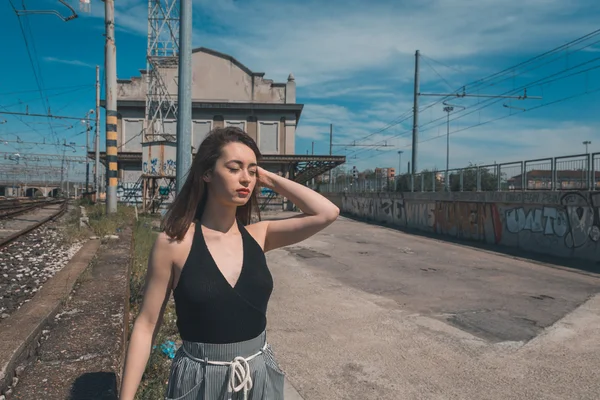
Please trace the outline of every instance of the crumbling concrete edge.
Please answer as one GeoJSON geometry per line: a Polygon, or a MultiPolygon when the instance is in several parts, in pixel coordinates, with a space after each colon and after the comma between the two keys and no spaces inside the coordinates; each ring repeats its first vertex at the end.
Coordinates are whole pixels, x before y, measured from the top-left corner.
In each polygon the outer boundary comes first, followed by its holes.
{"type": "Polygon", "coordinates": [[[26,303],[3,322],[0,326],[0,395],[4,394],[12,386],[18,366],[26,362],[37,353],[43,328],[56,314],[72,291],[81,274],[85,271],[94,257],[101,244],[101,240],[89,240],[82,247],[69,261],[66,265],[49,280],[43,286],[30,301],[26,303]]]}

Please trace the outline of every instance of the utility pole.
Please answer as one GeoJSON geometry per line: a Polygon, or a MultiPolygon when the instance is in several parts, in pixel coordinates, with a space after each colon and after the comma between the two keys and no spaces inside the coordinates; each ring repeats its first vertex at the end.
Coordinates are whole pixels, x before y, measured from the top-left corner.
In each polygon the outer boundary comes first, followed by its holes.
{"type": "Polygon", "coordinates": [[[185,181],[185,177],[190,168],[192,159],[191,148],[191,123],[192,115],[191,88],[192,84],[191,79],[192,60],[191,62],[192,46],[192,0],[180,0],[179,52],[179,71],[177,113],[177,147],[176,170],[176,192],[180,193],[185,181]]]}
{"type": "Polygon", "coordinates": [[[96,199],[98,199],[99,193],[99,172],[100,166],[99,164],[100,126],[100,67],[96,65],[96,110],[95,133],[95,157],[94,180],[94,190],[96,193],[96,199]]]}
{"type": "Polygon", "coordinates": [[[118,179],[117,162],[117,113],[116,109],[117,103],[116,51],[114,31],[115,33],[114,16],[114,0],[105,0],[105,23],[106,35],[105,50],[106,112],[106,214],[116,213],[117,209],[117,183],[118,179]]]}
{"type": "Polygon", "coordinates": [[[398,150],[399,160],[399,166],[397,175],[399,176],[401,172],[401,157],[403,152],[401,149],[399,152],[398,150]]]}
{"type": "Polygon", "coordinates": [[[420,54],[418,49],[415,54],[415,66],[414,89],[413,121],[412,144],[412,170],[411,172],[413,175],[417,173],[418,141],[418,111],[419,104],[418,100],[419,94],[419,62],[420,54]]]}
{"type": "Polygon", "coordinates": [[[447,144],[446,165],[445,176],[444,180],[445,186],[446,191],[449,191],[449,117],[450,113],[454,110],[454,106],[447,106],[442,109],[447,113],[447,144]]]}
{"type": "Polygon", "coordinates": [[[66,139],[63,139],[63,152],[61,166],[61,175],[60,180],[61,196],[65,197],[64,196],[63,186],[64,180],[64,173],[65,157],[65,153],[66,139]]]}
{"type": "Polygon", "coordinates": [[[312,146],[311,155],[314,155],[314,143],[316,142],[312,141],[312,146]]]}
{"type": "Polygon", "coordinates": [[[588,140],[582,142],[585,146],[585,152],[587,159],[587,175],[586,184],[588,189],[593,189],[594,183],[595,181],[592,172],[594,170],[593,165],[593,160],[588,151],[588,146],[592,142],[588,140]]]}
{"type": "Polygon", "coordinates": [[[86,152],[85,156],[86,162],[86,174],[85,193],[89,192],[89,147],[90,149],[89,142],[89,136],[91,129],[89,121],[90,115],[94,113],[94,110],[89,110],[86,114],[85,125],[86,123],[86,152]]]}

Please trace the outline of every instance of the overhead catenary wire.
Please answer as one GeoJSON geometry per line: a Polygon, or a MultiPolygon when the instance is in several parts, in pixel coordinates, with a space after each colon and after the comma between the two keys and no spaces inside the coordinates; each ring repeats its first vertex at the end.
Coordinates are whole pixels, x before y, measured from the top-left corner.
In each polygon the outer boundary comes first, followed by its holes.
{"type": "MultiPolygon", "coordinates": [[[[41,73],[41,69],[39,66],[39,61],[37,56],[37,52],[35,48],[35,43],[33,39],[33,35],[31,31],[31,27],[27,24],[32,40],[32,45],[37,63],[38,68],[36,70],[36,64],[34,60],[27,36],[21,20],[21,15],[16,8],[11,0],[8,1],[15,12],[24,41],[26,50],[33,72],[36,84],[39,90],[40,98],[42,99],[42,103],[46,106],[46,111],[49,112],[50,108],[47,98],[44,98],[44,90],[43,77],[41,73]]],[[[48,124],[52,135],[58,139],[58,137],[54,131],[52,125],[51,120],[48,120],[48,124]]],[[[22,3],[24,10],[25,8],[24,0],[23,0],[22,3]]]]}
{"type": "MultiPolygon", "coordinates": [[[[581,73],[585,73],[597,68],[595,67],[553,79],[549,79],[573,70],[597,60],[598,57],[584,62],[564,69],[558,72],[521,86],[517,88],[508,91],[504,94],[515,93],[525,88],[539,86],[558,81],[581,73]]],[[[559,47],[520,63],[512,68],[525,65],[534,60],[540,60],[560,50],[566,49],[575,44],[580,44],[583,40],[596,36],[600,34],[600,29],[593,32],[559,47]]],[[[425,130],[420,129],[447,118],[443,116],[418,126],[422,133],[440,126],[444,123],[441,123],[425,130]]],[[[496,103],[501,100],[488,99],[476,104],[480,106],[474,112],[479,111],[496,103]]],[[[454,96],[442,98],[419,110],[421,112],[436,105],[454,96]]],[[[381,140],[382,141],[410,134],[412,130],[407,130],[381,140]]],[[[456,120],[473,112],[466,112],[475,106],[471,106],[462,111],[463,115],[454,117],[452,120],[456,120]]],[[[473,81],[480,83],[487,82],[486,87],[492,86],[495,83],[489,83],[489,79],[484,78],[473,81]]],[[[491,75],[488,77],[500,77],[511,69],[510,68],[491,75]]],[[[600,41],[585,45],[575,51],[579,51],[589,47],[600,41]]],[[[544,65],[556,61],[556,58],[544,64],[544,65]]],[[[361,153],[358,150],[355,155],[361,153]]],[[[521,71],[518,75],[525,72],[521,71]]],[[[366,149],[367,152],[372,150],[366,149]]],[[[527,71],[535,69],[533,68],[527,71]]]]}

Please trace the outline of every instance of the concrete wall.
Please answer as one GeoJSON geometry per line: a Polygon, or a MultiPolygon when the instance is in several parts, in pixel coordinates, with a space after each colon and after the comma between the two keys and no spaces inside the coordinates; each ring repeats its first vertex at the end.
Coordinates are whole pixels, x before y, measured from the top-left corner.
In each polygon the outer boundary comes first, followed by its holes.
{"type": "Polygon", "coordinates": [[[390,193],[368,194],[325,194],[346,214],[390,224],[463,239],[521,248],[525,250],[564,257],[578,258],[596,261],[600,261],[600,192],[458,192],[454,193],[390,193]]]}

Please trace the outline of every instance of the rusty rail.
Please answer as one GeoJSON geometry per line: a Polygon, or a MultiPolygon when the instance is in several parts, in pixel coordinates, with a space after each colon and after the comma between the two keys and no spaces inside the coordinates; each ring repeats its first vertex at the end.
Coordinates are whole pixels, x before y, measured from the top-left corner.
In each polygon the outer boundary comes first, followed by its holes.
{"type": "Polygon", "coordinates": [[[45,223],[51,220],[59,217],[66,212],[67,208],[67,201],[62,201],[62,205],[57,212],[51,215],[20,231],[6,237],[0,239],[0,249],[20,237],[39,227],[45,223]]]}
{"type": "Polygon", "coordinates": [[[38,208],[61,203],[63,200],[53,200],[51,201],[45,200],[41,201],[30,201],[22,203],[18,202],[9,201],[5,202],[0,202],[0,219],[2,219],[10,217],[14,217],[38,208]],[[7,209],[9,209],[9,211],[2,212],[7,209]]]}

